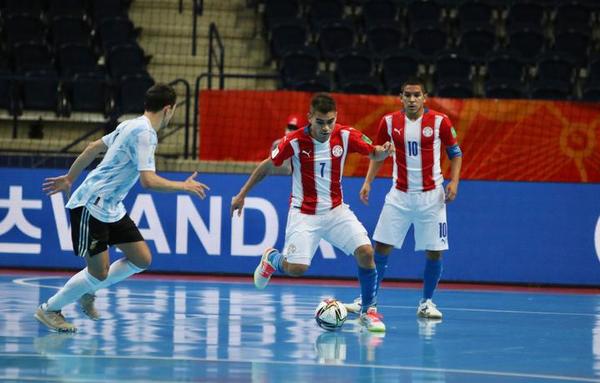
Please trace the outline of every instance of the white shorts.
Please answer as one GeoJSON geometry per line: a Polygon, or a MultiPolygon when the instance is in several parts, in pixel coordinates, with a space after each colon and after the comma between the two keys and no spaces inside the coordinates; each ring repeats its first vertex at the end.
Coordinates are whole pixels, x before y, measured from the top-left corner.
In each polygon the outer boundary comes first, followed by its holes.
{"type": "Polygon", "coordinates": [[[412,223],[414,225],[415,245],[415,251],[424,250],[439,251],[448,249],[448,234],[446,214],[445,193],[441,186],[431,191],[415,193],[405,193],[393,187],[386,196],[385,203],[377,223],[373,237],[375,241],[401,248],[407,233],[412,223]]]}
{"type": "Polygon", "coordinates": [[[289,263],[309,265],[318,247],[320,240],[324,239],[347,254],[353,254],[358,247],[371,244],[367,231],[359,221],[355,215],[345,203],[324,214],[312,215],[301,213],[299,209],[290,208],[288,216],[283,254],[289,263]]]}

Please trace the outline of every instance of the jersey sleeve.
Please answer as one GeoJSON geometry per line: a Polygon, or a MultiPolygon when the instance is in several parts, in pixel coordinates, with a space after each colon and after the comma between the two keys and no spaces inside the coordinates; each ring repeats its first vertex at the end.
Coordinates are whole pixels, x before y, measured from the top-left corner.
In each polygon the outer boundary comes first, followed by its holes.
{"type": "Polygon", "coordinates": [[[280,141],[277,147],[273,148],[271,152],[271,160],[275,166],[281,166],[285,160],[291,157],[294,153],[293,148],[291,145],[291,141],[288,136],[284,136],[280,141]]]}
{"type": "Polygon", "coordinates": [[[154,155],[157,144],[157,140],[156,135],[154,132],[148,130],[144,130],[137,135],[137,139],[135,147],[136,148],[137,166],[137,171],[155,171],[155,160],[154,155]]]}
{"type": "Polygon", "coordinates": [[[110,147],[113,143],[115,139],[119,134],[121,131],[121,126],[120,124],[117,128],[110,133],[106,135],[105,135],[101,138],[104,144],[108,147],[110,147]]]}
{"type": "Polygon", "coordinates": [[[376,140],[376,144],[378,145],[382,145],[386,142],[391,141],[388,131],[387,121],[385,116],[383,117],[382,117],[379,123],[376,140]]]}
{"type": "Polygon", "coordinates": [[[350,133],[348,142],[349,148],[349,153],[356,152],[365,155],[369,154],[374,151],[374,147],[370,138],[364,134],[360,131],[353,128],[348,128],[350,133]]]}
{"type": "Polygon", "coordinates": [[[440,136],[442,143],[446,146],[453,146],[458,144],[456,132],[450,120],[447,116],[444,116],[440,125],[440,136]]]}

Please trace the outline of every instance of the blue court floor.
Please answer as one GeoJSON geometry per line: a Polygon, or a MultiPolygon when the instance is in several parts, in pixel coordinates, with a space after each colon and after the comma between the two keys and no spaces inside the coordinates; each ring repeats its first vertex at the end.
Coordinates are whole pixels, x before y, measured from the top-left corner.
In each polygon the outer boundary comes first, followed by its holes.
{"type": "Polygon", "coordinates": [[[352,300],[358,292],[356,287],[315,283],[309,284],[273,283],[264,291],[256,291],[250,281],[197,281],[157,278],[128,280],[98,293],[97,306],[103,317],[98,323],[86,319],[75,305],[68,306],[62,312],[79,327],[76,334],[51,333],[33,318],[34,309],[67,281],[67,276],[0,275],[0,382],[250,382],[254,383],[291,382],[600,382],[600,296],[591,294],[457,290],[440,290],[434,299],[444,314],[443,322],[419,321],[415,315],[420,289],[387,287],[381,291],[379,309],[388,328],[385,335],[373,335],[362,330],[352,316],[338,333],[329,333],[317,328],[312,312],[322,298],[332,296],[342,300],[352,300]]]}

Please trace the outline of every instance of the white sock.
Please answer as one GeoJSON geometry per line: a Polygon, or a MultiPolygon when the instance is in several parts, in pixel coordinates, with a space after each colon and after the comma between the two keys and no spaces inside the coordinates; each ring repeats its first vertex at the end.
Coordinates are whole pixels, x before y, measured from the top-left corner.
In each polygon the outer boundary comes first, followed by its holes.
{"type": "Polygon", "coordinates": [[[95,289],[95,286],[101,282],[88,272],[87,267],[70,278],[64,286],[53,296],[48,301],[44,308],[46,311],[59,311],[65,306],[75,301],[84,294],[95,289]]]}
{"type": "Polygon", "coordinates": [[[106,279],[102,281],[94,287],[92,293],[100,289],[104,288],[121,281],[125,279],[134,274],[142,272],[144,269],[138,267],[125,258],[121,258],[111,264],[109,270],[108,275],[106,279]]]}

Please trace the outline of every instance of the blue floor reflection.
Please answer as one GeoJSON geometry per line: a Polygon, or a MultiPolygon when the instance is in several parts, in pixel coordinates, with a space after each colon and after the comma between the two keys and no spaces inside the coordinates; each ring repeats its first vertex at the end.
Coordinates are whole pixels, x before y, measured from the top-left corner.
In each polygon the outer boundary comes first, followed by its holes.
{"type": "Polygon", "coordinates": [[[97,307],[103,316],[99,322],[90,321],[73,305],[64,310],[64,315],[79,328],[76,334],[50,333],[33,318],[34,309],[66,281],[66,277],[25,277],[0,275],[0,380],[8,382],[112,382],[164,382],[187,381],[216,382],[479,382],[600,382],[600,297],[596,295],[460,291],[439,291],[436,301],[444,313],[444,321],[417,320],[415,313],[419,292],[415,289],[383,288],[379,306],[388,329],[384,335],[364,332],[352,316],[337,333],[323,332],[311,317],[320,299],[331,296],[344,300],[354,299],[357,289],[349,287],[273,284],[263,291],[255,290],[249,278],[248,283],[148,279],[126,281],[98,294],[97,307]]]}

